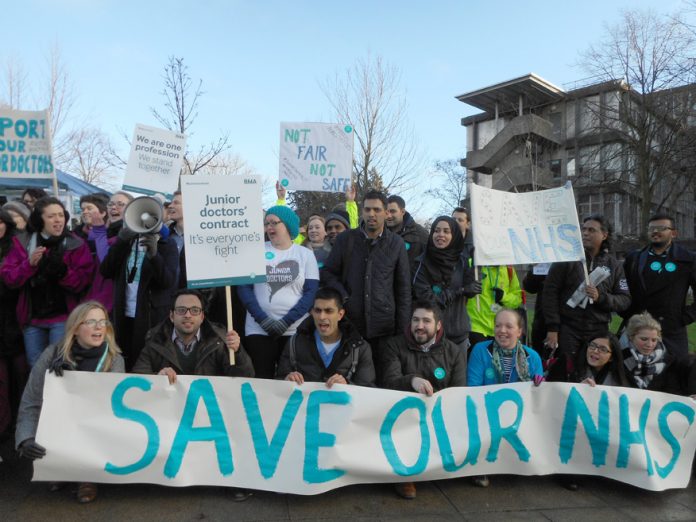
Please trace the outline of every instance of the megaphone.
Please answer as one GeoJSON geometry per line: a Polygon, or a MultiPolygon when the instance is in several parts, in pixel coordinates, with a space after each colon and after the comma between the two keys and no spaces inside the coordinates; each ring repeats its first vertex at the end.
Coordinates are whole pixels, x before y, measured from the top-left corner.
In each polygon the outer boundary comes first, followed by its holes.
{"type": "Polygon", "coordinates": [[[134,199],[125,207],[123,217],[124,224],[129,229],[138,234],[145,234],[158,233],[162,229],[163,223],[164,209],[160,200],[154,197],[146,196],[142,196],[134,199]]]}

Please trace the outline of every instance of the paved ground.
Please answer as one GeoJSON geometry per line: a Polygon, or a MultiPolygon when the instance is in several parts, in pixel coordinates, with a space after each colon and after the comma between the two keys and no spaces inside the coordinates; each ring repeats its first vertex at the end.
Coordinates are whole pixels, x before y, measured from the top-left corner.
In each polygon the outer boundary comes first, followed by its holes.
{"type": "Polygon", "coordinates": [[[645,491],[602,478],[579,477],[580,491],[568,492],[552,477],[493,476],[488,489],[475,488],[467,478],[418,484],[418,499],[407,501],[396,497],[390,485],[351,486],[320,495],[308,497],[258,492],[244,503],[234,503],[225,488],[169,488],[150,485],[102,486],[96,503],[86,505],[78,505],[70,488],[50,494],[45,483],[31,483],[31,463],[16,458],[10,440],[0,445],[0,455],[5,460],[0,465],[0,521],[66,520],[95,522],[104,520],[153,521],[220,520],[261,521],[314,520],[344,520],[353,522],[387,520],[439,520],[514,521],[518,520],[593,521],[609,522],[627,520],[651,521],[666,520],[696,520],[696,481],[692,480],[689,489],[655,493],[645,491]]]}

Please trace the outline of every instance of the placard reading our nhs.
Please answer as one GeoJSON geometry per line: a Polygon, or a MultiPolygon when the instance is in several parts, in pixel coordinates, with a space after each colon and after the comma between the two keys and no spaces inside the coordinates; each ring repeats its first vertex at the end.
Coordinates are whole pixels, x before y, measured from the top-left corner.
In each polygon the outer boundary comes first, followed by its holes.
{"type": "Polygon", "coordinates": [[[353,152],[354,132],[352,126],[344,124],[308,123],[280,123],[280,168],[279,181],[289,190],[297,190],[327,192],[344,192],[350,186],[353,166],[353,152]]]}
{"type": "Polygon", "coordinates": [[[177,187],[184,156],[186,151],[186,140],[185,135],[163,129],[137,124],[134,131],[123,187],[124,190],[151,195],[159,193],[171,198],[177,187]]]}
{"type": "Polygon", "coordinates": [[[3,108],[0,111],[0,176],[7,178],[52,178],[54,174],[51,139],[50,122],[48,111],[20,111],[3,108]]]}
{"type": "Polygon", "coordinates": [[[523,193],[512,193],[471,185],[472,228],[474,232],[475,262],[477,266],[490,266],[545,263],[574,261],[584,259],[584,250],[572,186],[569,181],[565,186],[547,190],[523,193]]]}
{"type": "Polygon", "coordinates": [[[45,457],[34,462],[34,480],[121,483],[154,483],[172,486],[207,485],[231,486],[298,494],[314,494],[350,484],[434,480],[474,475],[505,473],[524,475],[567,473],[608,477],[651,490],[688,487],[696,442],[695,403],[686,397],[619,387],[593,387],[583,384],[551,383],[448,388],[431,396],[350,385],[335,385],[328,389],[325,384],[223,377],[179,376],[172,386],[165,376],[80,372],[65,372],[65,377],[46,376],[43,403],[36,441],[48,449],[45,457]]]}
{"type": "Polygon", "coordinates": [[[184,232],[187,275],[188,288],[196,288],[259,283],[266,281],[261,178],[257,176],[198,175],[181,177],[181,186],[185,228],[184,232]]]}

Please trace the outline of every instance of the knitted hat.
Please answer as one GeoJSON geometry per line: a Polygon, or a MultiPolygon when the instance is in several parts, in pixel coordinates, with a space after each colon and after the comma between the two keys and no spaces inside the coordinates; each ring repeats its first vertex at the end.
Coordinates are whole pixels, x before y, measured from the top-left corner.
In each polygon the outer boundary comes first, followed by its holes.
{"type": "Polygon", "coordinates": [[[22,202],[18,201],[10,201],[1,206],[5,210],[11,210],[21,215],[28,224],[29,218],[31,211],[27,205],[22,202]]]}
{"type": "Polygon", "coordinates": [[[346,229],[350,228],[349,220],[349,216],[347,212],[339,209],[336,209],[330,213],[326,215],[325,219],[325,223],[328,224],[331,220],[336,220],[340,222],[344,225],[346,229]]]}
{"type": "Polygon", "coordinates": [[[266,211],[266,215],[274,215],[283,222],[289,232],[290,238],[294,240],[298,236],[300,221],[296,213],[286,206],[281,205],[277,205],[270,208],[266,211]]]}

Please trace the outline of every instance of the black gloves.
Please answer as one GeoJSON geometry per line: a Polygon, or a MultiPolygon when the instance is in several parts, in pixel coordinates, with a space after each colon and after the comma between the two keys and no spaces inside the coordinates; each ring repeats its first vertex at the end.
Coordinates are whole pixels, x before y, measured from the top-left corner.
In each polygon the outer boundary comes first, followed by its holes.
{"type": "Polygon", "coordinates": [[[138,235],[137,234],[137,233],[127,228],[124,224],[121,228],[118,233],[118,238],[124,241],[129,242],[138,235]]]}
{"type": "Polygon", "coordinates": [[[42,446],[35,442],[35,438],[29,438],[24,441],[19,445],[18,450],[20,456],[26,458],[30,460],[40,459],[44,457],[46,453],[46,449],[42,446]]]}
{"type": "Polygon", "coordinates": [[[279,337],[283,335],[287,330],[289,326],[283,319],[276,320],[270,317],[267,317],[258,324],[272,337],[279,337]]]}
{"type": "Polygon", "coordinates": [[[151,259],[157,255],[157,245],[159,238],[158,234],[146,234],[141,236],[140,245],[145,246],[146,256],[151,259]]]}
{"type": "Polygon", "coordinates": [[[502,304],[502,300],[504,296],[504,292],[502,289],[498,288],[493,288],[494,295],[494,299],[495,303],[500,304],[502,304]]]}
{"type": "Polygon", "coordinates": [[[64,375],[64,370],[71,370],[71,371],[76,369],[76,365],[72,363],[65,361],[62,356],[57,356],[51,363],[49,367],[49,373],[55,373],[56,376],[61,377],[64,375]]]}

